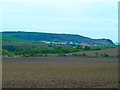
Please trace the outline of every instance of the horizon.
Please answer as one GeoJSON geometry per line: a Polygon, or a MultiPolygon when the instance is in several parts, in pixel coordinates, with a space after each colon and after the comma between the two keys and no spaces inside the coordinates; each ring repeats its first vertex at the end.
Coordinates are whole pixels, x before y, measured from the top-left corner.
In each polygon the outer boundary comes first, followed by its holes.
{"type": "Polygon", "coordinates": [[[59,1],[53,0],[46,0],[42,1],[36,0],[8,0],[10,1],[5,0],[3,1],[2,2],[2,13],[0,14],[2,17],[1,27],[2,31],[16,31],[35,32],[55,33],[62,34],[75,34],[84,36],[89,37],[95,39],[99,39],[103,38],[112,40],[114,42],[118,42],[118,21],[117,23],[118,17],[118,1],[116,0],[100,0],[102,1],[96,0],[83,0],[85,1],[79,0],[65,0],[67,1],[61,0],[57,0],[59,1]]]}
{"type": "Polygon", "coordinates": [[[0,33],[7,32],[25,32],[30,33],[28,32],[37,33],[42,33],[51,34],[55,34],[62,35],[60,34],[71,35],[77,35],[88,38],[93,39],[108,39],[112,41],[115,45],[118,45],[120,42],[115,42],[108,38],[93,38],[86,36],[78,34],[74,34],[66,33],[53,33],[43,32],[39,32],[35,31],[37,32],[33,31],[4,31],[0,32],[0,33]]]}

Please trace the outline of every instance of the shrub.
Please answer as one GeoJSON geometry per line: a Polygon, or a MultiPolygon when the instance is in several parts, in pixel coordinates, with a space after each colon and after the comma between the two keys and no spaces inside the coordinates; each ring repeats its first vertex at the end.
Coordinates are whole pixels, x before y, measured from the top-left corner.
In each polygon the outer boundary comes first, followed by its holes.
{"type": "Polygon", "coordinates": [[[105,57],[109,57],[109,55],[107,54],[101,54],[101,56],[105,57]]]}
{"type": "Polygon", "coordinates": [[[99,56],[99,53],[97,52],[94,53],[96,54],[94,55],[99,56]]]}
{"type": "Polygon", "coordinates": [[[25,57],[30,57],[30,55],[26,54],[22,55],[25,57]]]}
{"type": "Polygon", "coordinates": [[[120,58],[120,54],[118,54],[117,57],[120,58]]]}
{"type": "Polygon", "coordinates": [[[59,53],[58,56],[67,56],[63,53],[59,53]]]}
{"type": "Polygon", "coordinates": [[[86,56],[86,53],[82,53],[81,56],[86,56]]]}
{"type": "Polygon", "coordinates": [[[46,57],[49,55],[46,54],[42,56],[46,57]]]}
{"type": "Polygon", "coordinates": [[[99,47],[93,47],[92,50],[101,50],[101,48],[99,47]]]}
{"type": "Polygon", "coordinates": [[[78,54],[72,54],[72,56],[78,56],[78,54]]]}
{"type": "Polygon", "coordinates": [[[86,46],[85,45],[84,50],[89,51],[91,48],[88,46],[86,46]]]}

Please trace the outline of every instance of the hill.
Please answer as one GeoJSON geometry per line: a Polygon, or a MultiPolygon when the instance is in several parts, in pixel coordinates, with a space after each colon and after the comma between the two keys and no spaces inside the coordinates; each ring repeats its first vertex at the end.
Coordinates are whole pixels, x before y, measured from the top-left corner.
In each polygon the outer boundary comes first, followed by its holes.
{"type": "Polygon", "coordinates": [[[62,44],[79,44],[85,46],[110,46],[115,44],[109,39],[93,39],[79,35],[67,34],[60,34],[46,33],[30,32],[19,32],[21,31],[15,32],[11,31],[9,32],[2,32],[2,42],[42,42],[47,43],[62,44]]]}

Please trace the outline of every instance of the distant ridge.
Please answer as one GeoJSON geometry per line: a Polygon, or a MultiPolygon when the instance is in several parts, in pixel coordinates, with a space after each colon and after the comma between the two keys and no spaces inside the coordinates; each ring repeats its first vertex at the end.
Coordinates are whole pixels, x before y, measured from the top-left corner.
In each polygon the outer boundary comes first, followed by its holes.
{"type": "Polygon", "coordinates": [[[107,46],[116,45],[109,39],[91,39],[91,38],[79,35],[71,34],[59,34],[51,33],[35,32],[31,32],[15,31],[4,31],[6,32],[1,32],[2,34],[2,42],[45,42],[49,43],[54,42],[56,44],[79,44],[89,46],[107,46]]]}

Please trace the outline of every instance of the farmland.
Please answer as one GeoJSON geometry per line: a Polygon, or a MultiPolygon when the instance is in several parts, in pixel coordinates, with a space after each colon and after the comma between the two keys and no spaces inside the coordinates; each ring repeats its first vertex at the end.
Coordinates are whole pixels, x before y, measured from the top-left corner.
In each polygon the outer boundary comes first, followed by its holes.
{"type": "Polygon", "coordinates": [[[39,33],[15,32],[5,32],[2,39],[2,87],[5,88],[117,88],[118,86],[118,57],[120,56],[118,52],[118,46],[113,44],[112,40],[106,39],[92,39],[85,37],[76,35],[72,35],[60,34],[62,35],[54,34],[39,33]],[[58,39],[53,39],[56,37],[58,39]]]}
{"type": "Polygon", "coordinates": [[[102,57],[88,57],[76,56],[78,57],[73,56],[63,57],[57,56],[53,56],[49,57],[11,57],[3,58],[3,73],[2,71],[3,77],[3,88],[117,88],[118,86],[118,59],[115,57],[106,57],[108,58],[102,57]]]}

